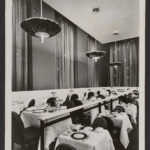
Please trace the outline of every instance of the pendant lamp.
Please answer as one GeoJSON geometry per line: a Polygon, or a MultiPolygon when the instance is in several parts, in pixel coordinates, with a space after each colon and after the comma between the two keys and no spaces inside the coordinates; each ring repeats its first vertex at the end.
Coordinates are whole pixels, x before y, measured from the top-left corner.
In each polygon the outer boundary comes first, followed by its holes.
{"type": "MultiPolygon", "coordinates": [[[[115,61],[114,62],[110,62],[109,65],[110,67],[114,67],[116,69],[123,64],[121,63],[123,62],[115,61]]],[[[114,36],[119,35],[119,32],[118,31],[114,31],[113,34],[114,36]]],[[[115,38],[115,49],[117,49],[117,45],[116,40],[115,38]]]]}
{"type": "Polygon", "coordinates": [[[39,17],[34,17],[28,18],[25,20],[21,22],[21,25],[20,23],[22,29],[26,32],[35,37],[40,38],[41,43],[44,43],[44,40],[47,38],[49,38],[55,35],[61,31],[61,29],[58,23],[53,20],[47,18],[43,18],[43,10],[42,5],[43,1],[41,0],[40,3],[41,13],[40,11],[41,16],[39,17]]]}
{"type": "MultiPolygon", "coordinates": [[[[97,48],[97,43],[95,38],[95,47],[94,45],[95,49],[94,50],[90,50],[92,51],[86,53],[86,56],[92,59],[96,62],[106,54],[106,52],[104,51],[98,51],[97,48]]],[[[98,7],[94,8],[92,10],[93,13],[96,13],[100,12],[100,8],[98,7]]],[[[96,32],[96,27],[95,28],[95,34],[96,32]]],[[[96,22],[95,25],[96,26],[96,22]]]]}
{"type": "Polygon", "coordinates": [[[96,62],[106,54],[106,52],[104,51],[99,51],[96,50],[92,51],[88,52],[87,51],[86,56],[92,59],[96,62]]]}
{"type": "Polygon", "coordinates": [[[114,67],[116,69],[123,64],[121,63],[123,62],[113,62],[109,63],[109,65],[110,67],[114,67]]]}

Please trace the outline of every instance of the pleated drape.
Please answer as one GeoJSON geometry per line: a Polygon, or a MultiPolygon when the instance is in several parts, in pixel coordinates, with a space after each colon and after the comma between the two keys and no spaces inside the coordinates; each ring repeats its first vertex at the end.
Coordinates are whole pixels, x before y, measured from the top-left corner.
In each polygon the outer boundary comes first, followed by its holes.
{"type": "Polygon", "coordinates": [[[13,0],[13,4],[12,2],[13,7],[13,11],[12,28],[13,35],[12,40],[13,40],[12,53],[13,58],[12,67],[13,65],[12,72],[12,90],[18,91],[23,90],[27,90],[28,86],[28,49],[27,34],[21,29],[20,24],[21,22],[27,18],[27,1],[25,0],[13,0]]]}
{"type": "Polygon", "coordinates": [[[74,25],[65,19],[63,18],[58,18],[57,22],[58,21],[61,27],[61,32],[57,35],[56,42],[56,63],[57,67],[56,72],[57,77],[56,84],[56,88],[74,88],[74,39],[75,41],[74,36],[75,29],[74,25]]]}
{"type": "Polygon", "coordinates": [[[111,86],[132,86],[130,87],[138,86],[139,72],[139,64],[138,47],[138,40],[139,39],[136,38],[132,39],[121,41],[116,42],[116,45],[115,43],[111,43],[110,46],[110,62],[122,62],[122,65],[118,68],[116,68],[110,67],[110,78],[111,86]]]}

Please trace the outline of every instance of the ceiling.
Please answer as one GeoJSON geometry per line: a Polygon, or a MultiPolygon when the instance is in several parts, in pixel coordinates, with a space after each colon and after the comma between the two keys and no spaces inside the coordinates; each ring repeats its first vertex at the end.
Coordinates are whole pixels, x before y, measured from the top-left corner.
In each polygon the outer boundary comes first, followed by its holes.
{"type": "Polygon", "coordinates": [[[100,42],[103,43],[107,43],[112,42],[116,40],[121,40],[136,37],[140,36],[139,35],[139,0],[44,0],[44,3],[45,2],[64,16],[82,29],[89,34],[94,37],[100,42]],[[94,7],[100,7],[100,12],[98,13],[94,13],[92,12],[92,8],[96,8],[94,7]],[[114,30],[115,31],[119,31],[119,35],[113,35],[114,30]]]}

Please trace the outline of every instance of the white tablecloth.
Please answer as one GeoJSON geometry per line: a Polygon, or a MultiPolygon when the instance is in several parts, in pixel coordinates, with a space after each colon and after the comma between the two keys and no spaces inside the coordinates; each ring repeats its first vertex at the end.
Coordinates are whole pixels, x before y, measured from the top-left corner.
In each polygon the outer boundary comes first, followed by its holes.
{"type": "Polygon", "coordinates": [[[132,123],[136,124],[137,122],[136,121],[137,113],[137,109],[136,105],[129,103],[127,105],[125,104],[121,104],[121,106],[123,106],[125,110],[125,112],[131,116],[131,119],[132,123]]]}
{"type": "Polygon", "coordinates": [[[78,150],[115,150],[114,147],[111,136],[110,135],[108,131],[106,130],[102,131],[104,132],[99,133],[93,132],[95,131],[91,132],[90,133],[90,134],[88,138],[83,140],[77,140],[73,139],[70,135],[60,135],[57,140],[55,148],[61,143],[65,143],[70,145],[74,147],[78,150]]]}
{"type": "Polygon", "coordinates": [[[95,109],[90,110],[91,118],[91,125],[97,116],[99,112],[99,108],[95,108],[95,109]]]}
{"type": "MultiPolygon", "coordinates": [[[[97,108],[99,107],[95,108],[91,110],[88,111],[89,115],[90,113],[91,121],[90,119],[91,125],[99,113],[99,108],[97,108]]],[[[81,102],[83,102],[83,104],[90,104],[91,103],[92,105],[92,101],[85,100],[81,102]]],[[[86,109],[90,107],[91,106],[87,107],[86,108],[86,109]]],[[[97,100],[93,101],[94,102],[97,100]]],[[[87,113],[87,112],[86,111],[86,113],[87,113]]]]}
{"type": "MultiPolygon", "coordinates": [[[[69,128],[72,123],[71,118],[67,119],[63,121],[56,123],[50,126],[45,128],[44,135],[44,136],[45,142],[44,140],[45,145],[45,149],[48,149],[50,143],[53,142],[56,137],[57,137],[69,128]]],[[[21,116],[23,122],[25,127],[40,127],[40,122],[39,118],[44,114],[42,113],[35,113],[27,112],[23,112],[21,116]]],[[[40,145],[39,143],[39,147],[40,149],[40,145]]]]}
{"type": "MultiPolygon", "coordinates": [[[[129,138],[128,134],[133,128],[131,123],[129,119],[127,114],[125,113],[119,113],[121,114],[117,114],[117,116],[113,118],[111,118],[113,122],[114,127],[116,127],[120,128],[120,141],[125,148],[127,148],[127,147],[129,143],[129,138]]],[[[107,112],[107,115],[104,111],[103,113],[101,113],[97,116],[101,117],[102,116],[108,116],[109,118],[109,112],[107,112]]]]}
{"type": "Polygon", "coordinates": [[[128,134],[133,128],[131,123],[126,113],[121,113],[123,114],[118,114],[117,117],[113,118],[112,119],[114,126],[119,127],[121,129],[120,132],[120,141],[125,148],[127,148],[127,147],[129,143],[129,138],[128,134]]]}

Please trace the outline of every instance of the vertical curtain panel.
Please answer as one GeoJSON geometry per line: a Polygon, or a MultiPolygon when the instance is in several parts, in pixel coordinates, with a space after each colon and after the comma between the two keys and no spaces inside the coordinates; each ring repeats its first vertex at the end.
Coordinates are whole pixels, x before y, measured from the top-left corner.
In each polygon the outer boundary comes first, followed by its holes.
{"type": "Polygon", "coordinates": [[[27,17],[27,1],[25,0],[13,0],[13,17],[12,21],[13,28],[12,26],[13,35],[12,39],[13,39],[12,53],[13,59],[12,66],[13,64],[12,71],[12,90],[18,91],[23,90],[27,90],[28,84],[27,86],[28,80],[27,82],[28,71],[27,73],[28,67],[28,56],[27,58],[28,52],[27,36],[26,33],[21,29],[20,25],[21,21],[25,20],[27,17]]]}
{"type": "Polygon", "coordinates": [[[130,39],[122,41],[119,41],[115,43],[111,43],[110,46],[110,63],[113,62],[122,62],[122,64],[121,66],[117,68],[113,67],[110,67],[110,80],[111,86],[129,86],[133,87],[138,86],[139,72],[139,64],[138,47],[138,39],[136,38],[132,39],[130,39]]]}
{"type": "MultiPolygon", "coordinates": [[[[97,87],[99,82],[98,81],[97,73],[96,66],[96,65],[93,59],[89,58],[88,59],[88,86],[91,87],[97,87]]],[[[88,36],[88,52],[96,50],[95,49],[95,41],[92,37],[88,36]]]]}
{"type": "Polygon", "coordinates": [[[57,77],[56,82],[56,88],[74,88],[74,39],[75,41],[74,36],[75,32],[74,25],[65,19],[60,17],[57,20],[59,23],[61,27],[61,32],[57,35],[56,42],[56,72],[57,77]]]}

